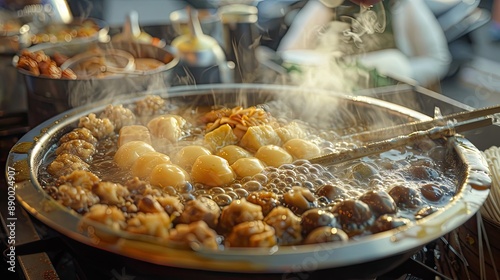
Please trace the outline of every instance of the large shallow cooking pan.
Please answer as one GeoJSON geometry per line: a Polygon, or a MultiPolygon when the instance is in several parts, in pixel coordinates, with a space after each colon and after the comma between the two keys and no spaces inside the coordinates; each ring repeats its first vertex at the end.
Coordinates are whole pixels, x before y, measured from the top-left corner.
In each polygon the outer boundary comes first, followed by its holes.
{"type": "MultiPolygon", "coordinates": [[[[479,209],[489,193],[489,172],[479,152],[469,141],[460,136],[450,137],[447,141],[450,165],[456,174],[457,192],[447,205],[426,217],[402,227],[363,237],[344,243],[326,243],[313,245],[283,246],[270,248],[227,248],[221,251],[185,250],[172,247],[155,239],[123,232],[115,232],[104,226],[87,221],[83,227],[81,216],[59,204],[47,194],[38,178],[40,167],[49,151],[62,135],[76,126],[80,117],[102,111],[106,104],[93,104],[93,106],[76,108],[54,117],[31,130],[11,149],[7,164],[9,171],[15,170],[17,202],[36,218],[69,238],[94,248],[157,266],[229,272],[258,273],[284,273],[303,270],[336,269],[361,265],[388,258],[393,262],[403,262],[413,252],[464,223],[479,209]]],[[[345,129],[346,133],[352,132],[354,127],[376,128],[418,120],[429,120],[429,117],[403,107],[368,97],[355,97],[333,94],[327,91],[265,85],[208,85],[197,87],[173,87],[167,91],[155,92],[172,103],[208,105],[218,104],[247,106],[284,98],[289,101],[291,110],[288,114],[309,121],[328,119],[327,125],[334,125],[340,130],[345,129]]],[[[368,273],[373,267],[350,270],[354,279],[368,273]]],[[[115,104],[130,104],[142,96],[116,100],[115,104]]]]}

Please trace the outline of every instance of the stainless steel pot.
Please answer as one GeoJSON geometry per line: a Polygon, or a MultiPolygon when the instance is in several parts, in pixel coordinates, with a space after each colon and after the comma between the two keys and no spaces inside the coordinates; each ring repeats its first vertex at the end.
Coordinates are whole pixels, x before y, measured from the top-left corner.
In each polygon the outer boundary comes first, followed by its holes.
{"type": "MultiPolygon", "coordinates": [[[[63,79],[57,79],[41,76],[35,76],[23,69],[17,69],[23,77],[26,85],[29,115],[29,122],[32,127],[57,114],[76,107],[102,100],[113,100],[116,94],[125,94],[154,89],[164,89],[170,86],[170,80],[172,69],[178,64],[178,58],[174,50],[167,48],[160,48],[147,44],[132,42],[121,42],[105,43],[93,42],[79,43],[54,44],[41,44],[27,49],[31,52],[43,51],[50,56],[57,52],[70,57],[87,51],[92,48],[125,50],[130,53],[136,58],[154,58],[166,64],[143,74],[129,74],[115,75],[102,78],[86,78],[73,80],[63,79]]],[[[16,55],[14,59],[14,66],[18,59],[16,55]]]]}
{"type": "MultiPolygon", "coordinates": [[[[62,135],[76,126],[80,117],[102,111],[106,104],[95,104],[70,110],[40,124],[20,139],[10,152],[7,166],[15,169],[16,193],[19,203],[37,219],[72,239],[84,244],[125,257],[160,266],[217,271],[253,273],[281,273],[356,266],[384,259],[390,259],[395,262],[403,262],[408,253],[416,250],[456,228],[469,219],[481,206],[488,195],[491,182],[487,165],[478,150],[466,139],[458,135],[447,140],[450,156],[449,163],[456,171],[458,193],[443,209],[406,226],[356,239],[343,244],[331,243],[270,248],[248,248],[244,249],[230,248],[220,251],[200,251],[180,250],[156,239],[124,232],[114,232],[102,224],[86,222],[83,226],[81,216],[57,203],[47,194],[38,178],[39,169],[49,151],[62,135]]],[[[328,91],[279,86],[238,84],[240,85],[208,85],[195,87],[174,87],[166,91],[139,93],[139,97],[116,99],[115,104],[130,104],[147,93],[159,94],[171,104],[204,105],[215,104],[233,106],[237,104],[247,106],[284,98],[290,102],[291,111],[286,113],[309,121],[323,118],[339,129],[360,125],[375,128],[416,120],[429,120],[429,117],[401,106],[368,97],[354,97],[334,94],[328,91]]],[[[351,270],[352,278],[360,277],[358,273],[367,273],[362,267],[351,270]]]]}

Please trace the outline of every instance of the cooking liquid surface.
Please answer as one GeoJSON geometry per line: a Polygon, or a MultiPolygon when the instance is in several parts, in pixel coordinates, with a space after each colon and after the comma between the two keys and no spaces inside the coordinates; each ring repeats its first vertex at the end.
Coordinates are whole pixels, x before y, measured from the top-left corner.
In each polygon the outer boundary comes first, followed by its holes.
{"type": "MultiPolygon", "coordinates": [[[[183,187],[173,186],[162,187],[161,191],[177,197],[185,204],[191,200],[202,197],[210,198],[223,209],[236,200],[247,198],[257,193],[269,192],[277,195],[279,205],[290,208],[299,218],[308,210],[319,209],[330,211],[341,202],[350,201],[358,202],[363,195],[372,192],[382,191],[389,194],[397,205],[397,211],[390,214],[396,218],[402,218],[411,221],[427,216],[450,202],[457,191],[458,182],[454,175],[455,171],[446,162],[446,148],[443,141],[425,140],[412,145],[384,152],[380,154],[340,165],[328,167],[312,164],[302,159],[277,167],[267,166],[262,172],[255,175],[237,179],[226,185],[214,187],[192,182],[183,187]],[[295,187],[302,187],[310,191],[315,196],[306,210],[286,202],[283,198],[285,194],[296,191],[295,187]]],[[[98,176],[101,180],[124,184],[133,177],[128,170],[121,170],[113,160],[117,147],[118,134],[100,140],[96,146],[97,150],[90,163],[89,170],[98,176]]],[[[202,108],[183,110],[178,108],[167,113],[181,115],[191,126],[183,131],[182,140],[170,147],[167,154],[171,157],[184,146],[193,145],[203,145],[206,124],[199,122],[200,118],[212,108],[202,108]]],[[[323,154],[353,148],[362,143],[338,142],[338,132],[314,127],[310,124],[295,120],[281,118],[277,121],[282,125],[292,121],[297,121],[307,134],[307,139],[319,147],[323,154]]],[[[358,222],[354,216],[350,222],[343,222],[339,228],[343,228],[352,239],[382,231],[373,229],[380,215],[372,211],[370,218],[358,222]]],[[[57,179],[46,172],[46,167],[55,157],[56,145],[48,153],[39,173],[39,179],[53,197],[58,198],[54,188],[57,179]]],[[[137,119],[142,123],[146,123],[153,117],[137,119]]],[[[333,212],[336,218],[342,221],[341,213],[333,212]]],[[[127,217],[132,217],[138,213],[125,213],[127,217]]],[[[217,232],[225,237],[227,232],[217,232]]],[[[80,210],[80,214],[85,214],[86,210],[80,210]]]]}

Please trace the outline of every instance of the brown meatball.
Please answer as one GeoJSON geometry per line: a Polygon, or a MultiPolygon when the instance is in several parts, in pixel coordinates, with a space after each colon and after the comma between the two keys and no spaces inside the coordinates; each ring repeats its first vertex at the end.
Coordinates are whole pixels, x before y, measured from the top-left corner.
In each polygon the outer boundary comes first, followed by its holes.
{"type": "Polygon", "coordinates": [[[322,186],[317,189],[316,194],[318,196],[322,196],[326,198],[330,201],[334,201],[341,200],[348,198],[348,195],[346,191],[342,188],[338,186],[328,184],[322,186]]]}
{"type": "Polygon", "coordinates": [[[389,189],[389,194],[394,200],[398,207],[403,208],[410,208],[412,209],[417,208],[422,205],[422,203],[419,192],[412,188],[407,186],[397,185],[389,189]]]}
{"type": "Polygon", "coordinates": [[[272,210],[276,207],[280,205],[277,194],[270,192],[263,191],[259,192],[253,192],[248,195],[246,199],[250,202],[261,206],[262,208],[263,215],[265,216],[272,210]]]}
{"type": "Polygon", "coordinates": [[[214,250],[218,249],[219,245],[219,237],[215,231],[208,226],[205,222],[200,220],[189,224],[178,224],[170,233],[168,239],[176,244],[186,248],[197,250],[201,248],[206,249],[210,249],[214,250]]]}
{"type": "Polygon", "coordinates": [[[327,226],[332,227],[340,227],[340,226],[336,218],[332,213],[322,209],[317,208],[308,210],[302,214],[301,219],[302,235],[307,236],[315,229],[319,227],[327,226]]]}
{"type": "Polygon", "coordinates": [[[136,121],[136,117],[134,113],[129,109],[122,106],[124,105],[108,105],[104,110],[98,117],[102,119],[106,118],[109,119],[114,126],[116,133],[124,126],[133,125],[136,121]]]}
{"type": "Polygon", "coordinates": [[[293,245],[301,243],[302,239],[301,219],[293,213],[290,209],[280,206],[278,206],[271,211],[264,219],[264,222],[274,228],[277,239],[278,245],[293,245]]]}
{"type": "Polygon", "coordinates": [[[83,140],[77,140],[72,140],[62,143],[55,151],[56,155],[65,154],[73,154],[77,156],[86,162],[90,162],[92,160],[92,156],[97,152],[95,146],[90,143],[83,140]]]}
{"type": "Polygon", "coordinates": [[[408,171],[411,176],[417,179],[422,180],[435,180],[439,179],[440,175],[438,171],[437,171],[433,168],[426,166],[421,165],[417,166],[413,166],[409,167],[408,171]]]}
{"type": "Polygon", "coordinates": [[[341,229],[336,228],[334,227],[325,226],[316,228],[308,234],[304,241],[304,244],[313,244],[331,242],[347,242],[349,238],[347,234],[341,229]]]}
{"type": "Polygon", "coordinates": [[[342,226],[342,229],[350,236],[358,234],[364,231],[373,221],[374,217],[371,210],[367,204],[359,200],[345,200],[338,203],[332,208],[332,213],[336,214],[342,226]]]}
{"type": "Polygon", "coordinates": [[[420,187],[420,191],[423,197],[424,197],[428,200],[435,202],[436,202],[442,199],[445,194],[445,193],[442,188],[441,188],[435,184],[431,183],[424,185],[420,187]]]}
{"type": "Polygon", "coordinates": [[[367,192],[362,195],[359,199],[368,205],[374,214],[378,216],[385,214],[393,214],[397,212],[397,206],[392,197],[386,192],[382,190],[377,191],[373,190],[367,192]]]}
{"type": "Polygon", "coordinates": [[[372,176],[379,173],[377,169],[371,165],[367,163],[362,162],[352,166],[351,170],[350,177],[357,180],[364,181],[368,179],[372,176]]]}
{"type": "Polygon", "coordinates": [[[244,198],[242,199],[234,200],[231,204],[223,208],[220,219],[220,224],[221,230],[225,232],[229,231],[236,225],[245,222],[259,220],[263,220],[262,208],[258,205],[249,202],[244,198]]]}
{"type": "Polygon", "coordinates": [[[264,223],[263,221],[258,220],[256,221],[250,221],[241,223],[235,226],[227,237],[226,240],[226,246],[231,247],[271,247],[277,245],[277,240],[275,234],[274,228],[264,223]]]}
{"type": "Polygon", "coordinates": [[[309,209],[315,208],[317,206],[317,202],[315,197],[313,193],[308,189],[303,187],[293,186],[291,190],[284,194],[283,197],[285,203],[293,212],[297,214],[301,214],[309,209]]]}
{"type": "Polygon", "coordinates": [[[398,217],[393,215],[383,215],[379,217],[378,217],[371,228],[371,233],[376,233],[385,231],[390,230],[397,227],[409,224],[411,220],[402,217],[398,217]]]}
{"type": "Polygon", "coordinates": [[[60,154],[49,164],[47,168],[47,172],[51,175],[57,178],[61,176],[67,175],[76,170],[81,170],[85,171],[89,170],[89,164],[87,163],[77,156],[72,154],[60,154]]]}
{"type": "Polygon", "coordinates": [[[202,220],[210,227],[214,229],[217,227],[218,221],[221,214],[220,208],[215,201],[206,197],[200,197],[193,200],[188,201],[185,206],[183,211],[176,221],[177,223],[181,223],[188,224],[193,222],[202,220]]]}
{"type": "Polygon", "coordinates": [[[92,134],[91,131],[86,128],[82,127],[78,128],[76,128],[62,136],[59,141],[59,145],[60,144],[73,140],[82,140],[87,142],[93,145],[96,145],[98,141],[92,134]]]}

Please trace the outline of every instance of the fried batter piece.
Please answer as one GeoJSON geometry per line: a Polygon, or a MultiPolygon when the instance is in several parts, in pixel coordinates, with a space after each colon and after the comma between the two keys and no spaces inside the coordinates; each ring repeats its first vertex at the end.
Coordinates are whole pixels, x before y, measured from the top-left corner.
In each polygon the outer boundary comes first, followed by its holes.
{"type": "Polygon", "coordinates": [[[200,220],[189,224],[180,224],[175,227],[170,233],[168,239],[184,247],[193,249],[195,250],[199,248],[209,249],[216,250],[219,246],[219,237],[215,231],[208,226],[205,222],[200,220]]]}
{"type": "Polygon", "coordinates": [[[129,192],[127,188],[121,184],[110,182],[106,182],[102,181],[92,186],[92,190],[95,194],[99,196],[101,203],[104,203],[112,205],[123,205],[125,202],[125,198],[129,196],[129,192]]]}
{"type": "Polygon", "coordinates": [[[76,170],[81,170],[85,171],[89,170],[89,164],[84,161],[79,157],[73,154],[68,154],[67,153],[58,155],[47,167],[47,172],[51,175],[57,178],[64,175],[67,175],[76,170]]]}
{"type": "Polygon", "coordinates": [[[211,228],[216,229],[221,212],[220,208],[215,201],[209,198],[205,197],[200,197],[193,200],[188,201],[185,206],[184,210],[181,214],[177,221],[184,224],[188,224],[192,223],[196,221],[203,221],[211,228]]]}
{"type": "Polygon", "coordinates": [[[55,195],[55,199],[65,206],[70,208],[78,212],[85,212],[93,205],[99,203],[99,197],[90,190],[84,187],[80,186],[72,186],[67,184],[63,184],[58,187],[58,191],[55,195]]]}
{"type": "Polygon", "coordinates": [[[233,228],[231,232],[226,239],[226,246],[231,247],[271,247],[277,245],[277,241],[274,228],[266,224],[262,221],[248,221],[237,225],[233,228]]]}
{"type": "Polygon", "coordinates": [[[285,207],[279,206],[271,211],[264,219],[264,222],[274,228],[277,241],[279,245],[294,245],[302,243],[302,237],[301,232],[302,230],[300,217],[296,216],[291,210],[285,207]]]}
{"type": "Polygon", "coordinates": [[[126,230],[133,233],[141,234],[145,234],[162,238],[167,238],[169,235],[169,230],[172,225],[170,218],[165,212],[160,212],[158,213],[139,213],[134,217],[128,220],[126,230]]]}
{"type": "Polygon", "coordinates": [[[65,184],[76,187],[76,186],[80,186],[86,189],[91,190],[94,185],[99,183],[100,182],[100,178],[91,172],[90,171],[80,170],[74,170],[76,171],[72,171],[70,174],[63,176],[59,177],[58,181],[57,179],[57,184],[60,185],[65,184]]]}
{"type": "Polygon", "coordinates": [[[129,109],[122,106],[124,105],[108,105],[104,110],[98,117],[102,119],[108,118],[114,126],[116,132],[118,132],[123,126],[132,125],[136,123],[136,117],[134,113],[129,109]]]}
{"type": "Polygon", "coordinates": [[[153,95],[149,95],[144,98],[136,102],[136,112],[138,116],[151,116],[159,114],[164,107],[165,105],[165,100],[160,97],[160,96],[153,95]]]}
{"type": "Polygon", "coordinates": [[[91,131],[92,135],[98,139],[102,139],[113,134],[114,134],[114,126],[108,118],[100,119],[102,118],[97,118],[95,114],[91,112],[88,116],[80,118],[78,127],[85,127],[91,131]]]}
{"type": "Polygon", "coordinates": [[[86,218],[91,220],[96,221],[111,227],[114,230],[118,230],[126,228],[126,223],[124,214],[118,207],[114,206],[110,206],[103,204],[95,204],[90,208],[88,212],[84,214],[84,219],[86,218]]]}
{"type": "Polygon", "coordinates": [[[230,231],[236,225],[241,223],[250,221],[263,220],[262,208],[258,205],[249,202],[243,198],[241,199],[235,200],[229,205],[223,208],[219,222],[220,226],[223,231],[230,231]]]}
{"type": "Polygon", "coordinates": [[[76,128],[62,136],[59,141],[59,145],[69,141],[74,140],[82,140],[87,142],[95,146],[97,144],[98,140],[93,136],[91,131],[86,128],[82,127],[78,127],[80,128],[76,128]]]}
{"type": "Polygon", "coordinates": [[[92,156],[96,153],[96,147],[90,143],[83,140],[71,140],[61,144],[55,151],[56,155],[65,154],[72,154],[77,156],[86,162],[90,162],[92,160],[92,156]]]}

